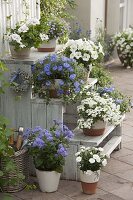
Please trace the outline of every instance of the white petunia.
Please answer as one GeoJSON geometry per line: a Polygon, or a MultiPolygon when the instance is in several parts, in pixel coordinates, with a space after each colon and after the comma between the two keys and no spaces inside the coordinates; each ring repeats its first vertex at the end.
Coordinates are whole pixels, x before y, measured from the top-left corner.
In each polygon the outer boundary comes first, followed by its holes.
{"type": "Polygon", "coordinates": [[[11,34],[9,37],[9,41],[16,41],[17,43],[21,43],[21,39],[20,35],[16,34],[11,34]]]}
{"type": "Polygon", "coordinates": [[[82,58],[84,61],[89,61],[90,57],[90,55],[86,53],[85,52],[82,58]]]}
{"type": "Polygon", "coordinates": [[[76,157],[80,155],[80,152],[78,152],[76,153],[75,154],[76,157]]]}
{"type": "Polygon", "coordinates": [[[90,158],[89,161],[91,164],[95,163],[95,159],[94,158],[90,158]]]}
{"type": "Polygon", "coordinates": [[[82,159],[79,155],[76,159],[76,162],[81,162],[82,159]]]}
{"type": "Polygon", "coordinates": [[[32,18],[27,21],[27,25],[35,25],[33,26],[40,24],[40,23],[39,19],[35,18],[32,18]]]}
{"type": "Polygon", "coordinates": [[[49,39],[48,35],[40,33],[40,37],[42,41],[47,41],[49,39]]]}
{"type": "Polygon", "coordinates": [[[25,24],[21,26],[18,30],[19,33],[23,33],[22,32],[24,33],[28,31],[29,29],[27,25],[25,24]]]}

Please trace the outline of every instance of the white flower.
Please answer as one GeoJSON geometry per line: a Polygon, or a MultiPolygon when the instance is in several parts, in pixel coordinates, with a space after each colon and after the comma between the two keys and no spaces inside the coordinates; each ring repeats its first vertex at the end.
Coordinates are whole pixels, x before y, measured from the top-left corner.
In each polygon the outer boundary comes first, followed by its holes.
{"type": "Polygon", "coordinates": [[[48,41],[49,39],[48,35],[40,33],[40,37],[42,41],[48,41]]]}
{"type": "Polygon", "coordinates": [[[9,37],[9,41],[16,41],[17,43],[21,43],[21,39],[20,35],[16,34],[11,34],[9,37]]]}
{"type": "Polygon", "coordinates": [[[20,48],[25,48],[26,46],[25,45],[21,43],[20,46],[20,48]]]}
{"type": "Polygon", "coordinates": [[[101,152],[103,152],[104,149],[100,147],[97,149],[101,152]]]}
{"type": "Polygon", "coordinates": [[[21,26],[18,30],[19,33],[23,32],[24,33],[28,31],[29,29],[27,25],[25,24],[21,26]]]}
{"type": "Polygon", "coordinates": [[[81,162],[82,159],[79,155],[76,159],[76,162],[81,162]]]}
{"type": "Polygon", "coordinates": [[[91,164],[95,163],[95,159],[94,158],[90,158],[89,161],[91,164]]]}
{"type": "Polygon", "coordinates": [[[36,25],[40,24],[40,23],[39,19],[35,18],[32,18],[27,21],[27,25],[36,25]]]}
{"type": "Polygon", "coordinates": [[[107,160],[105,158],[102,162],[102,165],[105,166],[106,166],[107,162],[107,160]]]}
{"type": "Polygon", "coordinates": [[[85,52],[82,58],[84,61],[89,61],[90,57],[90,55],[86,53],[85,52]]]}
{"type": "Polygon", "coordinates": [[[76,157],[80,155],[80,152],[78,152],[76,153],[75,154],[76,157]]]}

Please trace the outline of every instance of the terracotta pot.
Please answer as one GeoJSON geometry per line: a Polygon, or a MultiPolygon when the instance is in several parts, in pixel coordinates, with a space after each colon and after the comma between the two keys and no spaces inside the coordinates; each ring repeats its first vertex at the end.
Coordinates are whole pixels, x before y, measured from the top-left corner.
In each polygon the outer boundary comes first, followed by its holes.
{"type": "Polygon", "coordinates": [[[53,192],[57,191],[59,183],[61,173],[59,173],[55,171],[43,171],[36,169],[36,172],[39,184],[40,190],[43,192],[53,192]]]}
{"type": "Polygon", "coordinates": [[[91,175],[84,173],[80,170],[80,176],[81,184],[83,192],[83,193],[88,194],[95,194],[96,192],[97,185],[99,180],[100,174],[100,170],[99,170],[95,172],[94,173],[93,171],[91,175]]]}
{"type": "Polygon", "coordinates": [[[46,43],[42,43],[38,49],[39,52],[51,52],[55,51],[56,45],[56,39],[53,39],[51,40],[46,43]]]}
{"type": "Polygon", "coordinates": [[[14,46],[10,45],[10,49],[11,55],[12,58],[21,59],[26,59],[30,57],[30,48],[23,48],[17,50],[17,52],[14,48],[14,46]]]}
{"type": "Polygon", "coordinates": [[[100,120],[98,120],[98,121],[94,123],[90,129],[88,128],[83,128],[83,131],[84,135],[89,136],[99,136],[103,134],[104,134],[104,133],[107,123],[100,120]]]}

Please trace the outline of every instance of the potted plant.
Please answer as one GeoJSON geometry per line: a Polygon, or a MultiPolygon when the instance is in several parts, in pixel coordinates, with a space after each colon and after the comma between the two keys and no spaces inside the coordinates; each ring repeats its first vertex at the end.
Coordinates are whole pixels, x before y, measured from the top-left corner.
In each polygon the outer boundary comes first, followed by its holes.
{"type": "Polygon", "coordinates": [[[28,157],[27,150],[25,149],[17,149],[18,145],[18,142],[21,142],[17,140],[17,142],[14,141],[14,130],[7,128],[7,119],[6,119],[2,116],[0,116],[0,190],[3,192],[16,192],[22,190],[26,185],[29,177],[28,164],[28,157]]]}
{"type": "Polygon", "coordinates": [[[133,35],[133,28],[129,28],[127,29],[122,32],[115,35],[113,39],[114,45],[115,46],[116,46],[119,58],[122,63],[125,67],[133,67],[133,39],[132,41],[133,35]]]}
{"type": "Polygon", "coordinates": [[[61,55],[51,54],[53,55],[46,56],[44,60],[39,62],[32,66],[33,80],[33,90],[34,94],[38,94],[40,98],[46,99],[48,103],[51,97],[52,98],[60,98],[62,97],[64,101],[75,101],[80,96],[80,92],[84,82],[83,79],[85,78],[86,74],[85,69],[82,67],[77,65],[77,63],[72,59],[65,57],[61,55]]]}
{"type": "Polygon", "coordinates": [[[40,46],[38,47],[38,51],[41,52],[51,52],[55,51],[56,45],[56,41],[64,35],[66,35],[69,31],[69,27],[65,20],[56,17],[52,17],[48,18],[42,17],[40,21],[40,39],[40,46]]]}
{"type": "Polygon", "coordinates": [[[130,111],[131,105],[131,101],[130,97],[127,96],[123,94],[123,93],[116,89],[115,88],[114,86],[109,86],[111,87],[100,87],[96,90],[100,93],[101,96],[106,98],[106,94],[111,97],[114,101],[115,104],[120,106],[120,109],[121,115],[125,114],[125,113],[130,111]]]}
{"type": "Polygon", "coordinates": [[[97,45],[92,41],[85,38],[83,39],[73,40],[69,40],[67,44],[65,49],[64,50],[64,54],[69,57],[76,60],[79,63],[77,64],[81,64],[89,71],[91,71],[91,68],[96,65],[95,64],[100,62],[102,60],[103,56],[103,49],[100,43],[97,45]]]}
{"type": "MultiPolygon", "coordinates": [[[[107,95],[106,94],[106,99],[105,97],[101,97],[100,94],[94,91],[95,92],[89,92],[89,90],[86,94],[86,97],[81,101],[81,105],[78,106],[77,109],[79,117],[78,123],[78,127],[81,129],[83,129],[83,133],[86,135],[96,136],[101,135],[104,133],[107,123],[110,123],[114,125],[118,125],[120,122],[121,117],[120,106],[115,104],[113,99],[107,95]]],[[[85,87],[85,91],[82,92],[81,95],[83,94],[83,96],[84,96],[86,89],[85,87]]]]}
{"type": "Polygon", "coordinates": [[[43,129],[39,126],[32,129],[27,129],[24,134],[24,138],[28,141],[27,146],[28,144],[29,151],[33,158],[36,170],[36,172],[39,183],[40,188],[42,192],[54,192],[57,190],[59,182],[61,172],[63,171],[63,166],[65,162],[65,158],[68,154],[67,148],[70,140],[73,136],[73,133],[64,125],[55,121],[53,122],[55,122],[54,126],[50,128],[50,130],[43,129]]]}
{"type": "Polygon", "coordinates": [[[26,22],[21,22],[16,24],[15,28],[11,28],[7,36],[7,40],[9,41],[12,58],[16,58],[23,59],[28,58],[30,55],[30,48],[33,47],[37,47],[39,45],[38,40],[38,31],[36,30],[36,26],[40,23],[38,19],[34,18],[32,19],[30,19],[26,22]]]}
{"type": "Polygon", "coordinates": [[[82,146],[79,151],[75,154],[76,158],[76,160],[78,164],[80,171],[80,178],[83,192],[87,194],[92,194],[96,193],[96,189],[98,181],[99,181],[100,173],[101,168],[107,164],[107,160],[106,156],[103,152],[103,150],[100,146],[99,148],[94,147],[90,147],[84,148],[86,147],[82,146]]]}

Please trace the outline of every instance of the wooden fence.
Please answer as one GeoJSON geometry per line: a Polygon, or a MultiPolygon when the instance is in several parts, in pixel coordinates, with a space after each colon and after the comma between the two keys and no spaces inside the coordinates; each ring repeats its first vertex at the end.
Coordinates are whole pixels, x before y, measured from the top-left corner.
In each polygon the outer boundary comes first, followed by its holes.
{"type": "Polygon", "coordinates": [[[4,35],[7,31],[8,28],[13,27],[15,26],[16,22],[18,22],[22,20],[26,20],[26,19],[35,17],[38,18],[40,17],[40,0],[0,0],[0,57],[8,51],[8,45],[5,41],[4,43],[4,35]]]}

